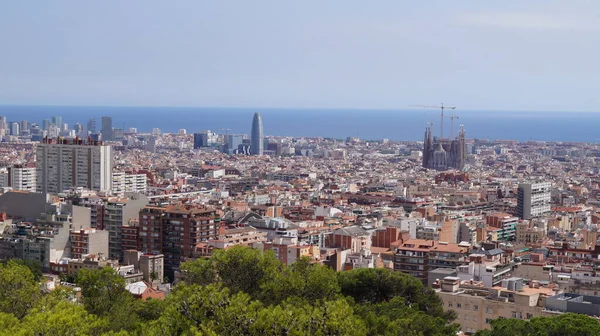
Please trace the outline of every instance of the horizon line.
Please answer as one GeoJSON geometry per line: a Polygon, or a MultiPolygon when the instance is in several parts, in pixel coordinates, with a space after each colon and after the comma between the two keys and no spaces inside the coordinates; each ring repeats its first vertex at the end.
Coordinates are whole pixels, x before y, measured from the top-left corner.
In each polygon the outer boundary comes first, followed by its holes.
{"type": "MultiPolygon", "coordinates": [[[[97,105],[75,104],[0,104],[0,107],[94,107],[117,108],[180,108],[184,109],[188,108],[204,108],[229,109],[268,110],[345,110],[352,110],[363,111],[367,110],[374,111],[418,111],[427,109],[416,107],[411,109],[409,104],[404,108],[389,108],[367,107],[262,107],[240,106],[210,106],[188,105],[97,105]]],[[[599,113],[600,111],[582,110],[529,110],[517,109],[513,110],[507,109],[475,109],[469,108],[465,109],[455,108],[459,111],[476,112],[516,112],[539,113],[563,113],[567,112],[578,113],[599,113]]],[[[436,109],[430,108],[431,112],[436,109]]]]}

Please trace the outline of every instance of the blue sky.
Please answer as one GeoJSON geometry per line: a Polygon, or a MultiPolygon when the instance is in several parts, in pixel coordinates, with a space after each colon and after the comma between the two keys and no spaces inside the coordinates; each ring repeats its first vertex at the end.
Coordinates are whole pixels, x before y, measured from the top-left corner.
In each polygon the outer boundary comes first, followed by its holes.
{"type": "Polygon", "coordinates": [[[463,109],[600,111],[598,76],[600,72],[600,1],[505,0],[501,1],[306,0],[302,1],[263,0],[169,1],[139,0],[65,1],[6,1],[0,1],[0,104],[216,106],[271,107],[342,107],[404,109],[413,104],[435,104],[443,101],[463,109]]]}

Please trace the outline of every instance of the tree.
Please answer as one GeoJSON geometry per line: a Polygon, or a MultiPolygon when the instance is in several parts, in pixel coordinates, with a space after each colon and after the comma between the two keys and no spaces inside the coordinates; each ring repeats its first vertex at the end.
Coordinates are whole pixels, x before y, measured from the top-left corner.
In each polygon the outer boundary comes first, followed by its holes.
{"type": "Polygon", "coordinates": [[[302,298],[314,303],[319,301],[336,299],[340,293],[340,289],[335,271],[320,264],[311,264],[308,258],[303,257],[289,267],[285,268],[280,272],[276,274],[273,280],[262,284],[261,289],[263,302],[270,304],[278,304],[282,302],[287,298],[296,297],[302,298]]]}
{"type": "Polygon", "coordinates": [[[276,258],[272,252],[264,252],[247,247],[236,246],[227,250],[219,250],[215,251],[211,259],[217,274],[219,280],[234,293],[242,291],[254,297],[260,296],[260,288],[262,284],[273,280],[276,274],[281,271],[283,264],[276,258]]]}
{"type": "Polygon", "coordinates": [[[600,323],[594,318],[579,314],[566,313],[555,317],[535,317],[529,320],[509,319],[500,318],[491,322],[491,330],[482,330],[476,333],[476,336],[498,336],[502,335],[521,336],[573,336],[600,335],[600,323]]]}
{"type": "Polygon", "coordinates": [[[180,267],[182,278],[182,282],[189,284],[193,284],[205,286],[217,281],[216,276],[216,272],[213,265],[212,261],[208,259],[197,259],[182,263],[180,267]]]}
{"type": "Polygon", "coordinates": [[[29,268],[13,261],[10,261],[5,264],[0,264],[0,312],[11,313],[16,317],[21,319],[40,297],[41,293],[40,287],[36,282],[32,273],[29,268]]]}
{"type": "Polygon", "coordinates": [[[136,325],[139,321],[139,317],[135,313],[135,300],[131,294],[125,289],[125,280],[117,274],[115,270],[109,267],[95,270],[88,270],[84,269],[79,271],[77,277],[76,282],[82,289],[83,303],[87,311],[100,317],[104,317],[110,322],[109,329],[116,331],[123,330],[130,331],[135,329],[136,325]]]}
{"type": "Polygon", "coordinates": [[[100,335],[105,328],[106,321],[101,320],[96,316],[88,313],[82,306],[66,301],[62,301],[52,307],[43,307],[35,308],[22,320],[22,327],[33,335],[55,335],[59,336],[64,335],[100,335]]]}
{"type": "Polygon", "coordinates": [[[388,301],[396,297],[402,297],[405,301],[407,306],[416,308],[430,315],[443,317],[449,321],[454,319],[454,314],[450,312],[445,312],[443,306],[442,302],[433,289],[426,287],[416,278],[400,272],[396,272],[386,269],[372,269],[362,268],[338,273],[338,279],[341,289],[343,295],[352,297],[358,304],[369,303],[379,303],[388,301]]]}

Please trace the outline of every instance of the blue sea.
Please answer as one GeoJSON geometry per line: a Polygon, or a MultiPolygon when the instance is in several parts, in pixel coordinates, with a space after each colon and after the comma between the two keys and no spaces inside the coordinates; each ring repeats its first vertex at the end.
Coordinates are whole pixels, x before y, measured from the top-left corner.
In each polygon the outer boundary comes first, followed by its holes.
{"type": "MultiPolygon", "coordinates": [[[[261,112],[265,135],[345,138],[351,136],[371,140],[386,138],[392,140],[422,140],[424,129],[428,122],[433,122],[435,134],[439,134],[439,110],[429,109],[398,110],[342,109],[241,108],[175,107],[111,107],[89,106],[0,106],[0,115],[6,116],[8,121],[17,121],[26,120],[40,124],[43,119],[49,119],[53,116],[62,116],[63,120],[71,126],[75,123],[87,124],[88,119],[95,118],[99,129],[102,116],[113,116],[113,127],[127,129],[135,126],[139,132],[149,132],[154,128],[159,128],[164,132],[175,132],[184,127],[189,133],[205,130],[216,131],[227,128],[229,133],[240,133],[249,134],[254,112],[261,112]]],[[[501,111],[466,111],[454,110],[454,114],[460,117],[455,122],[455,135],[459,124],[463,124],[468,138],[490,139],[531,140],[577,142],[598,142],[600,138],[598,131],[600,124],[600,113],[586,112],[535,112],[501,111]]],[[[444,131],[446,136],[450,134],[450,120],[446,118],[444,131]]],[[[453,112],[447,111],[446,116],[453,112]]]]}

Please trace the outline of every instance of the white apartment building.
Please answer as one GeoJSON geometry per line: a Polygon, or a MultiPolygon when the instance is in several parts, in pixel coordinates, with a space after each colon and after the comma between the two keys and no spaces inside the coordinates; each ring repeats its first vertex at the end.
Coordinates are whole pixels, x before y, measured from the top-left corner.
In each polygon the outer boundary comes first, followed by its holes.
{"type": "Polygon", "coordinates": [[[36,192],[37,171],[35,167],[29,166],[17,165],[9,168],[10,185],[14,190],[18,190],[32,192],[36,192]]]}
{"type": "Polygon", "coordinates": [[[43,142],[37,145],[36,153],[37,171],[37,192],[44,193],[58,193],[76,187],[81,187],[96,191],[110,191],[112,184],[113,157],[111,147],[94,140],[85,141],[77,139],[73,140],[60,139],[56,140],[46,138],[43,142]]]}
{"type": "Polygon", "coordinates": [[[130,174],[122,172],[115,172],[112,176],[112,193],[116,195],[123,196],[126,192],[129,193],[129,192],[145,194],[147,191],[147,176],[144,174],[130,174]]]}
{"type": "Polygon", "coordinates": [[[551,182],[538,182],[536,183],[522,183],[518,185],[517,206],[518,216],[522,219],[529,219],[543,215],[551,211],[551,182]]]}

